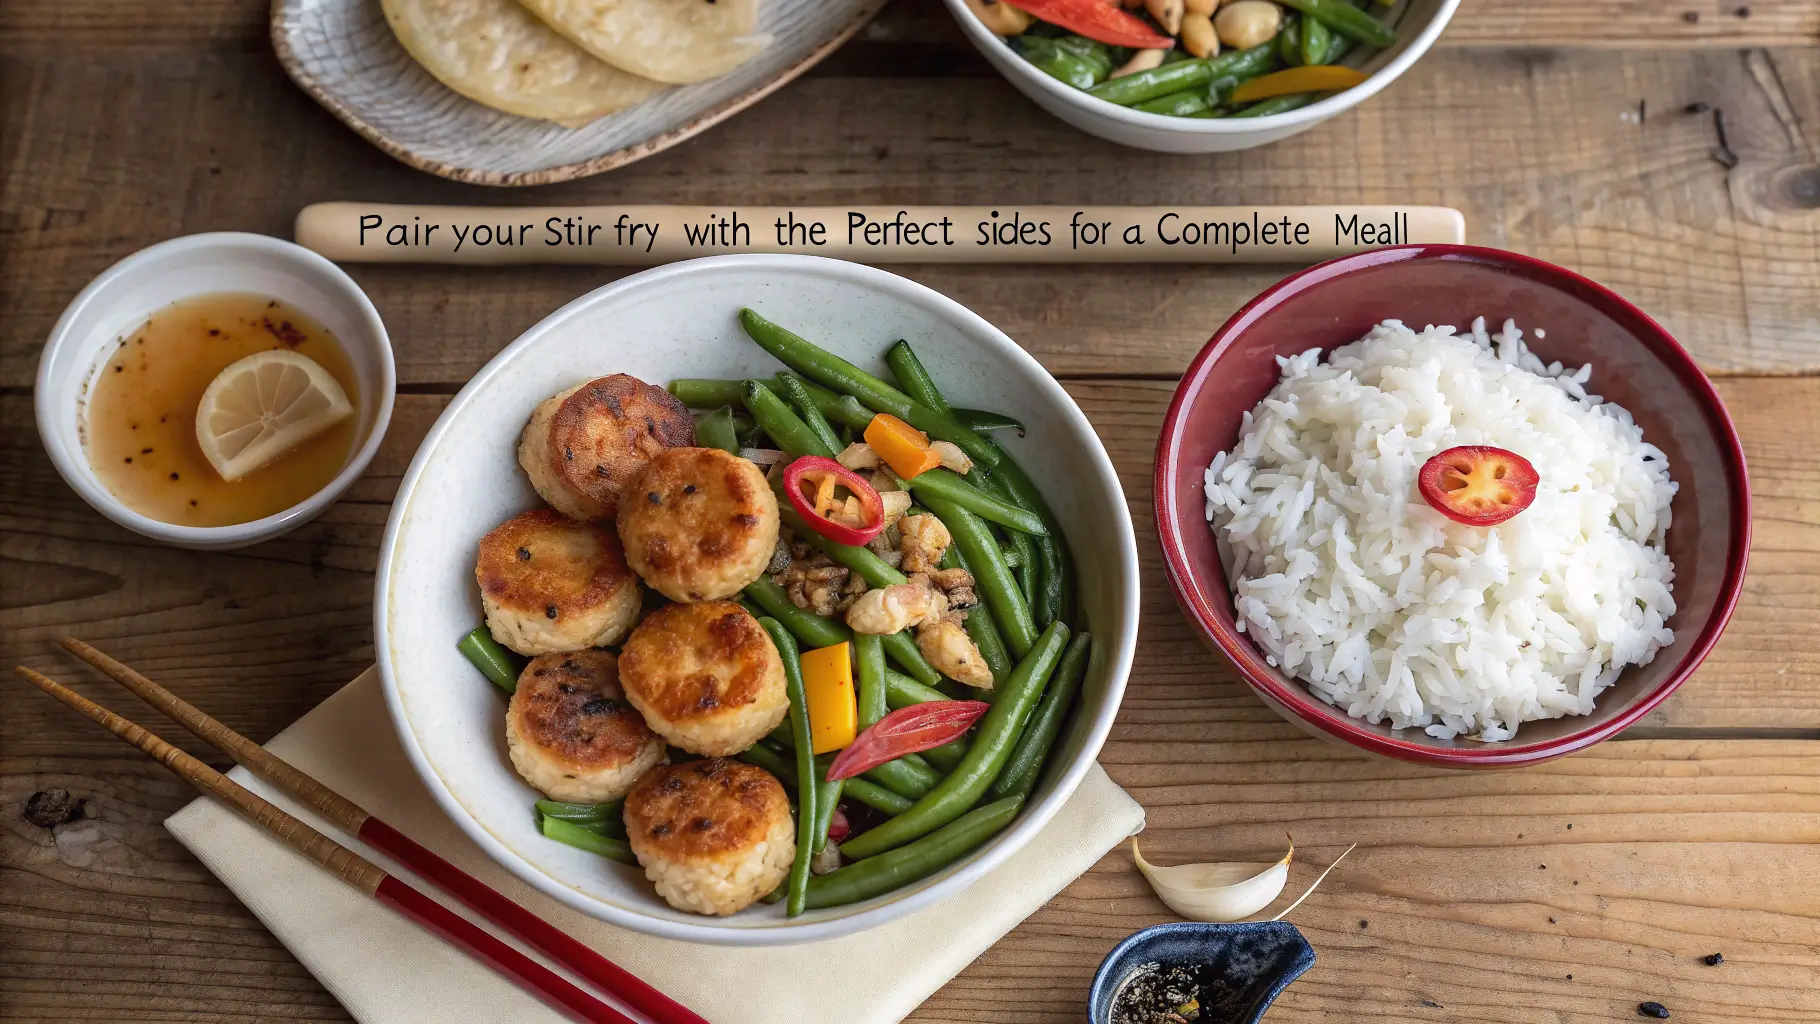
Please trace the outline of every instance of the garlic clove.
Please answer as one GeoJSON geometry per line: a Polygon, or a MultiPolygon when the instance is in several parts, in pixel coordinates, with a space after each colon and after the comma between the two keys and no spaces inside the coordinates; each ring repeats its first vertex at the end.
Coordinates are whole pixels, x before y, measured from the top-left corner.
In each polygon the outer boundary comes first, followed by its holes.
{"type": "Polygon", "coordinates": [[[1178,914],[1188,919],[1209,922],[1234,922],[1261,911],[1279,896],[1287,882],[1289,866],[1293,857],[1293,843],[1284,857],[1275,862],[1222,862],[1160,867],[1146,861],[1133,838],[1134,862],[1162,901],[1178,914]]]}

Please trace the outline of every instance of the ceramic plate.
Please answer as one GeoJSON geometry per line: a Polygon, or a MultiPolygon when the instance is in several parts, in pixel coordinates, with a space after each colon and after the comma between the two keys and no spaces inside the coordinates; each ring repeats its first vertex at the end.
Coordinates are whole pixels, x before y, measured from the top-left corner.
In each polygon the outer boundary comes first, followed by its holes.
{"type": "Polygon", "coordinates": [[[395,39],[377,0],[274,0],[271,32],[278,57],[292,79],[326,108],[383,151],[421,170],[469,183],[504,186],[545,184],[601,173],[661,151],[733,115],[798,76],[851,36],[883,6],[884,0],[764,0],[758,29],[775,37],[770,48],[722,78],[694,85],[668,88],[647,101],[576,129],[495,111],[451,91],[418,65],[395,39]]]}
{"type": "Polygon", "coordinates": [[[1068,394],[1015,342],[960,304],[909,280],[861,265],[807,256],[725,256],[668,265],[605,286],[559,309],[506,348],[466,385],[428,433],[401,485],[384,537],[376,587],[376,648],[388,703],[411,761],[444,811],[498,862],[554,898],[611,923],[670,938],[738,945],[784,944],[835,937],[888,921],[963,889],[1021,847],[1055,814],[1090,766],[1115,716],[1133,655],[1138,613],[1137,562],[1129,510],[1112,464],[1088,422],[1068,394]],[[954,404],[1005,411],[1027,424],[1028,437],[1000,439],[1044,487],[1079,565],[1079,615],[1097,640],[1077,713],[1053,752],[1031,802],[1011,827],[968,857],[937,874],[873,900],[785,919],[782,906],[760,904],[727,919],[697,916],[670,909],[638,871],[545,839],[532,821],[536,792],[520,780],[508,760],[503,733],[505,700],[456,650],[455,643],[483,620],[474,574],[476,543],[494,525],[539,503],[516,464],[515,445],[532,408],[546,396],[595,376],[621,371],[658,384],[679,377],[735,378],[774,374],[781,366],[745,336],[736,317],[746,305],[877,373],[893,340],[909,339],[954,404]]]}

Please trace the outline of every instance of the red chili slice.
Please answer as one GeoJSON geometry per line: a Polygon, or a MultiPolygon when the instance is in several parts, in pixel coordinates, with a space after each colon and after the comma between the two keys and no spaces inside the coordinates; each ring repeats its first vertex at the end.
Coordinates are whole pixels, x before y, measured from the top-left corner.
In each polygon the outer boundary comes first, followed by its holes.
{"type": "Polygon", "coordinates": [[[840,806],[836,806],[833,810],[829,825],[827,838],[830,843],[838,844],[851,834],[851,823],[840,806]]]}
{"type": "Polygon", "coordinates": [[[784,471],[785,494],[793,507],[811,528],[835,543],[860,547],[875,538],[885,527],[883,502],[876,490],[864,479],[831,459],[817,456],[803,456],[791,463],[784,471]],[[837,486],[847,490],[860,506],[860,525],[850,525],[829,517],[837,486]]]}
{"type": "Polygon", "coordinates": [[[1471,526],[1491,526],[1505,522],[1526,509],[1534,501],[1539,475],[1530,462],[1513,452],[1492,446],[1461,446],[1446,450],[1430,458],[1419,472],[1418,483],[1421,494],[1432,507],[1454,521],[1471,526]]]}
{"type": "Polygon", "coordinates": [[[959,738],[992,706],[984,701],[947,700],[920,703],[891,712],[863,731],[831,762],[827,775],[827,781],[836,781],[858,775],[872,768],[905,755],[931,749],[959,738]]]}
{"type": "Polygon", "coordinates": [[[1111,45],[1143,49],[1171,49],[1174,40],[1153,30],[1146,22],[1107,0],[1014,0],[1012,4],[1038,19],[1067,29],[1081,36],[1111,45]]]}

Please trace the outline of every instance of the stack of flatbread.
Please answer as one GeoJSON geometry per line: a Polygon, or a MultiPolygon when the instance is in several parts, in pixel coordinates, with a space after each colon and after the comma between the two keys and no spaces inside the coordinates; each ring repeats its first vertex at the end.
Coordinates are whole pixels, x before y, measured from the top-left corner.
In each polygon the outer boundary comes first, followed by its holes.
{"type": "Polygon", "coordinates": [[[758,0],[381,0],[387,21],[408,53],[443,84],[471,99],[501,111],[575,127],[645,100],[666,85],[694,83],[724,75],[766,48],[770,37],[756,32],[758,0]]]}

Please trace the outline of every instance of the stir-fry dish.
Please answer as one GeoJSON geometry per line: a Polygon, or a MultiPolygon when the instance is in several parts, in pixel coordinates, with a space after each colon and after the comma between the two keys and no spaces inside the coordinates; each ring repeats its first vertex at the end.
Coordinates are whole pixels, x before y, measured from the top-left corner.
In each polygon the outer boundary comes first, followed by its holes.
{"type": "Polygon", "coordinates": [[[1049,75],[1106,102],[1153,114],[1194,118],[1259,117],[1288,112],[1362,83],[1369,76],[1341,60],[1396,43],[1396,32],[1387,22],[1396,5],[1365,0],[1018,0],[966,0],[985,28],[1004,38],[1017,53],[1049,75]]]}
{"type": "Polygon", "coordinates": [[[784,902],[787,915],[866,900],[946,868],[1010,825],[1029,796],[1073,706],[1091,655],[1090,636],[1074,627],[1072,565],[1057,522],[1034,482],[990,434],[1022,427],[1010,416],[951,407],[908,343],[899,340],[885,356],[894,382],[868,372],[746,309],[744,331],[784,366],[773,378],[671,381],[667,390],[619,373],[554,394],[532,412],[517,449],[521,468],[547,506],[513,516],[480,540],[476,571],[486,621],[457,645],[509,697],[504,730],[513,767],[545,797],[534,805],[544,836],[640,868],[670,906],[699,914],[730,915],[762,900],[784,902]]]}

